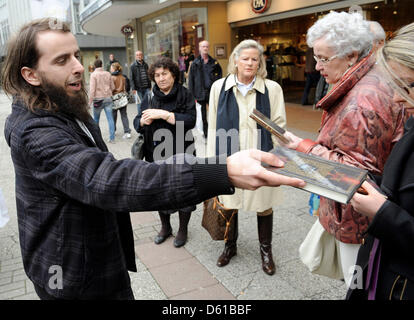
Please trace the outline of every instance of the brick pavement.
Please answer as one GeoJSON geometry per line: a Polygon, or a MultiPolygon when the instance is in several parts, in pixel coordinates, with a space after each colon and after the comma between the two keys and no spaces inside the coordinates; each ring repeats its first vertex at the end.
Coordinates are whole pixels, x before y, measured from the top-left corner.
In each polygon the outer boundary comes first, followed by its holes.
{"type": "MultiPolygon", "coordinates": [[[[229,265],[223,268],[218,268],[215,263],[223,247],[223,243],[210,240],[208,233],[201,226],[201,205],[197,205],[197,210],[193,214],[189,224],[188,242],[181,248],[174,248],[172,236],[162,245],[155,245],[152,240],[160,228],[160,224],[157,212],[143,212],[130,214],[133,225],[138,272],[130,273],[135,299],[156,300],[309,300],[343,299],[346,290],[342,282],[310,274],[300,261],[298,255],[298,247],[315,219],[307,213],[308,193],[294,188],[282,187],[286,196],[284,202],[274,209],[273,252],[277,268],[276,275],[269,277],[261,270],[261,266],[255,214],[250,212],[240,212],[239,229],[238,255],[232,259],[229,265]]],[[[38,299],[31,282],[25,275],[20,253],[14,194],[14,173],[8,147],[3,137],[0,141],[0,165],[2,172],[0,184],[6,199],[10,215],[10,222],[0,230],[0,299],[33,300],[38,299]]],[[[287,103],[287,117],[290,130],[301,136],[314,137],[319,124],[321,113],[310,108],[287,103]]],[[[118,131],[115,144],[107,146],[117,159],[129,157],[131,144],[136,135],[134,132],[131,140],[123,140],[120,120],[118,120],[118,131]]],[[[10,110],[10,103],[4,95],[0,93],[0,129],[3,133],[5,119],[10,110]]],[[[100,124],[105,139],[108,133],[106,118],[102,115],[100,124]]],[[[136,113],[136,105],[129,105],[128,110],[130,124],[136,113]]],[[[174,214],[171,218],[174,234],[178,228],[178,215],[174,214]]],[[[198,150],[202,153],[203,141],[197,139],[198,150]]]]}

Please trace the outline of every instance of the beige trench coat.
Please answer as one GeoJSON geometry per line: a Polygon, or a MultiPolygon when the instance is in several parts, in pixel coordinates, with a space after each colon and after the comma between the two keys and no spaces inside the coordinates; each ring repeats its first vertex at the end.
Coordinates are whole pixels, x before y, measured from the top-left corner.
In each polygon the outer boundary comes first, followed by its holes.
{"type": "MultiPolygon", "coordinates": [[[[225,90],[232,90],[239,106],[239,132],[240,150],[251,149],[257,149],[257,141],[258,134],[256,122],[249,117],[256,104],[256,90],[264,94],[265,92],[265,84],[268,89],[271,112],[271,120],[284,128],[286,125],[286,115],[282,88],[275,82],[270,80],[257,77],[253,87],[244,97],[237,87],[234,76],[230,75],[227,80],[225,90]]],[[[262,212],[276,205],[280,204],[283,199],[282,189],[275,187],[262,187],[254,191],[244,190],[236,188],[235,194],[219,196],[219,200],[228,208],[241,209],[248,211],[262,212]]],[[[214,82],[211,89],[209,103],[207,149],[207,156],[215,156],[215,141],[217,109],[220,92],[225,78],[223,78],[214,82]]],[[[276,146],[278,142],[276,137],[272,136],[273,145],[276,146]]]]}

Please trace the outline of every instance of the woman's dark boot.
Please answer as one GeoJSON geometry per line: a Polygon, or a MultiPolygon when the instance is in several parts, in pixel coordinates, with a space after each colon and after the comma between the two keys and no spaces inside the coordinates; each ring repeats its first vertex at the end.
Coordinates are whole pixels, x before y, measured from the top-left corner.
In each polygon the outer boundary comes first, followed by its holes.
{"type": "Polygon", "coordinates": [[[264,272],[269,275],[273,275],[276,270],[272,255],[272,249],[271,244],[272,240],[273,218],[273,211],[272,214],[264,216],[257,216],[258,226],[258,231],[260,246],[260,250],[262,262],[262,267],[264,272]]]}
{"type": "Polygon", "coordinates": [[[234,224],[235,223],[233,232],[233,236],[229,235],[229,239],[225,243],[225,247],[222,253],[219,257],[217,261],[217,266],[220,267],[226,266],[230,261],[233,256],[237,255],[237,249],[238,227],[238,213],[236,213],[233,218],[235,220],[234,224]]]}
{"type": "Polygon", "coordinates": [[[179,247],[183,246],[186,242],[187,240],[187,236],[188,224],[191,216],[191,212],[185,212],[179,211],[179,229],[176,236],[174,240],[174,246],[178,248],[179,247]]]}
{"type": "Polygon", "coordinates": [[[160,244],[164,242],[168,237],[172,235],[172,228],[170,222],[170,214],[167,214],[159,213],[160,218],[161,222],[161,229],[159,233],[155,238],[154,241],[156,244],[160,244]]]}

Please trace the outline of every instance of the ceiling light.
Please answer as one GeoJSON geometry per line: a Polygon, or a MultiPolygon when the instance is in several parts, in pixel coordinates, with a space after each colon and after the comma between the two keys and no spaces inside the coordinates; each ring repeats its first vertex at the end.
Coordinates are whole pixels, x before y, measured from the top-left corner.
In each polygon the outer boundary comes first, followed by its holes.
{"type": "Polygon", "coordinates": [[[161,21],[162,20],[158,19],[154,22],[157,24],[161,22],[161,21]]]}

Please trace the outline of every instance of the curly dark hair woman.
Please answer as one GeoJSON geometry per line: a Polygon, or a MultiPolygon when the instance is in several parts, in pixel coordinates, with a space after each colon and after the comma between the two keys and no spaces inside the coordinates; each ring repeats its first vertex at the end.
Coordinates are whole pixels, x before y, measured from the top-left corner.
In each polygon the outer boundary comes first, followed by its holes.
{"type": "MultiPolygon", "coordinates": [[[[179,83],[179,70],[178,65],[169,58],[165,57],[161,57],[149,67],[149,76],[151,80],[155,82],[152,91],[147,94],[143,100],[141,107],[141,111],[134,120],[134,126],[137,132],[143,133],[145,138],[144,149],[144,159],[149,162],[166,159],[173,155],[186,152],[195,155],[194,140],[191,130],[195,127],[196,116],[195,101],[191,93],[179,83]],[[163,132],[163,136],[159,138],[160,132],[163,132]],[[185,146],[183,150],[181,146],[185,146]]],[[[174,240],[174,247],[182,247],[187,241],[187,226],[189,222],[191,214],[196,208],[195,206],[188,207],[179,209],[179,229],[174,240]]],[[[161,222],[161,230],[154,240],[155,244],[160,244],[172,235],[172,228],[170,222],[170,215],[176,211],[167,209],[159,211],[161,222]]]]}
{"type": "Polygon", "coordinates": [[[178,65],[170,58],[166,57],[161,57],[152,64],[149,69],[148,72],[151,81],[156,82],[154,78],[155,70],[159,68],[168,69],[173,76],[176,82],[177,81],[178,81],[180,74],[178,65]]]}

